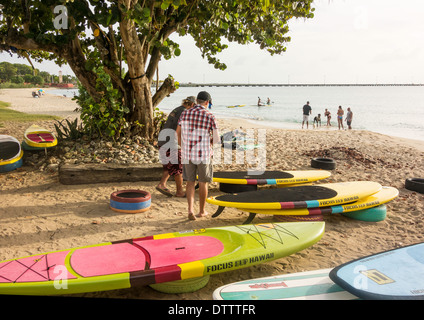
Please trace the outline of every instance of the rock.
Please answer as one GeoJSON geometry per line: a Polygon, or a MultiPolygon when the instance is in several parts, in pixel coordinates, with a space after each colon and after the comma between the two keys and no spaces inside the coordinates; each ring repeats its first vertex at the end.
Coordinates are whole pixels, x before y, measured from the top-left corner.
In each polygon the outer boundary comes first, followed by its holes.
{"type": "Polygon", "coordinates": [[[56,163],[52,163],[50,164],[46,167],[47,172],[48,171],[49,172],[54,173],[58,172],[59,165],[56,163]]]}
{"type": "Polygon", "coordinates": [[[78,141],[60,141],[57,147],[51,149],[47,149],[47,156],[42,153],[38,152],[28,155],[25,160],[26,165],[37,167],[41,171],[45,171],[51,173],[58,172],[58,167],[62,164],[71,164],[86,163],[105,164],[109,163],[122,164],[128,164],[159,163],[158,149],[146,139],[139,136],[133,137],[120,137],[114,141],[105,139],[104,137],[100,137],[90,140],[86,138],[78,141]]]}

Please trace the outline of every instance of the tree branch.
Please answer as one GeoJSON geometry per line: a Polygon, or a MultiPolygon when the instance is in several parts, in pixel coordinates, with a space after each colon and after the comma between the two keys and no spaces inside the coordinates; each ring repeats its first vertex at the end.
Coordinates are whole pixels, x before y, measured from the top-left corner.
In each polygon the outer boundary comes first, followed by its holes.
{"type": "Polygon", "coordinates": [[[152,98],[153,106],[154,109],[166,96],[176,91],[176,89],[173,78],[171,77],[167,77],[159,89],[154,95],[152,98]]]}

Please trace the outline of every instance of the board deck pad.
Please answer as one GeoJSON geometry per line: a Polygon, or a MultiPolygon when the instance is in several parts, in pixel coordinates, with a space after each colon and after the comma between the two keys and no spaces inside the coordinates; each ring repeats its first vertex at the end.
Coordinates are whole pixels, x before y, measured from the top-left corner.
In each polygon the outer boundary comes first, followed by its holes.
{"type": "Polygon", "coordinates": [[[417,244],[408,246],[379,253],[351,261],[335,268],[329,274],[330,278],[337,284],[346,290],[363,299],[373,299],[396,300],[403,299],[407,300],[424,299],[424,243],[417,244]]]}
{"type": "Polygon", "coordinates": [[[227,194],[208,198],[206,202],[223,207],[232,207],[244,209],[285,209],[312,208],[335,205],[353,202],[378,192],[382,187],[379,183],[367,181],[354,181],[356,182],[331,183],[316,185],[297,186],[282,188],[258,190],[259,191],[250,191],[237,194],[227,194]]]}
{"type": "Polygon", "coordinates": [[[128,288],[140,285],[144,285],[195,278],[211,274],[233,270],[274,260],[295,253],[316,243],[324,233],[324,221],[314,223],[270,223],[254,225],[225,227],[193,230],[151,236],[101,244],[36,255],[0,262],[0,294],[50,295],[55,294],[67,294],[128,288]],[[67,283],[67,290],[58,290],[56,287],[58,279],[67,283]]]}
{"type": "Polygon", "coordinates": [[[213,179],[214,182],[233,184],[263,185],[297,184],[311,182],[327,178],[332,175],[329,171],[319,170],[305,170],[303,171],[265,171],[258,174],[251,173],[247,171],[224,171],[214,172],[213,179]]]}
{"type": "Polygon", "coordinates": [[[49,133],[40,133],[36,134],[28,134],[27,137],[32,141],[37,143],[48,142],[53,142],[55,139],[53,135],[49,133]]]}
{"type": "Polygon", "coordinates": [[[213,300],[352,300],[358,298],[345,290],[333,282],[329,277],[329,273],[332,269],[317,270],[260,278],[233,283],[222,286],[216,289],[213,293],[213,300]]]}
{"type": "MultiPolygon", "coordinates": [[[[290,215],[297,216],[312,215],[333,214],[351,212],[362,210],[378,206],[393,200],[399,195],[399,191],[396,188],[392,187],[383,186],[381,190],[374,194],[351,203],[340,205],[324,207],[310,208],[287,209],[283,210],[279,209],[252,209],[248,211],[251,213],[271,215],[290,215]]],[[[247,211],[244,209],[240,209],[238,210],[247,211]]]]}
{"type": "Polygon", "coordinates": [[[24,136],[23,147],[32,150],[32,148],[49,148],[57,145],[57,139],[53,133],[46,129],[36,125],[32,125],[25,131],[24,136]]]}

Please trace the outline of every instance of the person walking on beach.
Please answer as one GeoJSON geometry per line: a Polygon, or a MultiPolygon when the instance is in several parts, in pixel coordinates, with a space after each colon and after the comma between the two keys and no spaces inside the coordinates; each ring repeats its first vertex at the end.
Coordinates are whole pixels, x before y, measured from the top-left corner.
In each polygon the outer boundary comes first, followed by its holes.
{"type": "Polygon", "coordinates": [[[172,196],[173,195],[167,187],[167,183],[170,176],[173,176],[176,184],[176,192],[175,196],[180,197],[185,197],[185,193],[183,189],[182,164],[181,161],[181,149],[178,148],[178,141],[176,131],[179,119],[183,111],[194,106],[196,98],[194,96],[190,96],[182,101],[182,105],[174,109],[169,115],[158,137],[159,157],[163,166],[163,173],[160,181],[156,188],[159,192],[168,196],[172,196]]]}
{"type": "Polygon", "coordinates": [[[212,182],[213,174],[213,143],[218,144],[220,143],[217,124],[214,115],[207,109],[211,97],[209,93],[205,91],[200,91],[197,96],[197,104],[193,107],[187,110],[182,113],[178,123],[177,130],[178,142],[182,149],[183,177],[187,182],[186,189],[186,193],[188,205],[188,219],[194,220],[198,217],[203,217],[207,215],[205,209],[206,201],[208,194],[208,183],[212,182]],[[196,176],[198,177],[199,187],[199,213],[194,216],[194,206],[195,186],[196,176]]]}
{"type": "Polygon", "coordinates": [[[343,130],[344,128],[343,123],[343,119],[344,111],[340,105],[338,108],[337,115],[338,125],[339,131],[341,127],[343,130]]]}
{"type": "Polygon", "coordinates": [[[306,123],[307,128],[308,130],[308,125],[309,115],[311,114],[312,110],[311,106],[309,105],[309,101],[307,101],[306,105],[303,106],[303,113],[302,130],[304,126],[305,121],[306,123]]]}
{"type": "Polygon", "coordinates": [[[353,113],[350,108],[347,108],[347,113],[346,120],[348,127],[348,129],[352,129],[351,125],[353,117],[353,113]]]}
{"type": "Polygon", "coordinates": [[[327,118],[327,126],[331,126],[331,121],[330,123],[331,118],[331,114],[329,110],[327,109],[325,109],[324,117],[325,115],[327,118]]]}

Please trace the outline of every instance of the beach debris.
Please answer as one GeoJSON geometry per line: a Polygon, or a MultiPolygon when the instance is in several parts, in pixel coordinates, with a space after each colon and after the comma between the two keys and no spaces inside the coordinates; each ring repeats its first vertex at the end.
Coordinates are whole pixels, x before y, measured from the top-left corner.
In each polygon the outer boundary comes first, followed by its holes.
{"type": "Polygon", "coordinates": [[[399,169],[403,167],[403,164],[400,162],[391,163],[387,161],[380,158],[376,158],[366,154],[360,151],[355,148],[347,147],[330,147],[332,148],[308,151],[302,154],[311,157],[330,157],[334,159],[341,160],[349,160],[354,161],[363,165],[368,168],[371,168],[375,165],[382,166],[386,168],[390,168],[399,169]]]}

